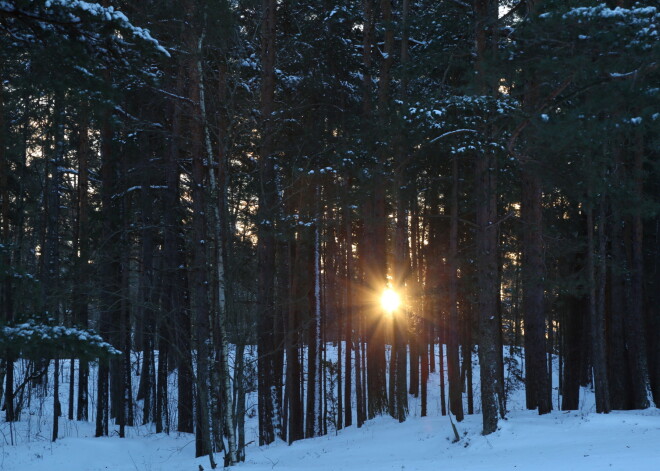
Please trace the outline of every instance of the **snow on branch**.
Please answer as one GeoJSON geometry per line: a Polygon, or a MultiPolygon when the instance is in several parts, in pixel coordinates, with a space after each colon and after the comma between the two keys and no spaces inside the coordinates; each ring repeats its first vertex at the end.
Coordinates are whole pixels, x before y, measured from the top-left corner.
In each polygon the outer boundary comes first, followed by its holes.
{"type": "Polygon", "coordinates": [[[24,323],[0,328],[0,345],[11,350],[17,355],[27,357],[36,357],[61,356],[91,359],[121,354],[121,352],[105,341],[97,334],[89,330],[60,326],[54,326],[31,321],[24,323]]]}
{"type": "Polygon", "coordinates": [[[445,137],[458,133],[469,132],[474,133],[478,132],[477,130],[469,129],[457,129],[459,130],[455,130],[443,133],[443,134],[434,138],[429,141],[429,143],[433,143],[445,137]]]}
{"type": "Polygon", "coordinates": [[[98,3],[79,0],[56,0],[36,1],[27,3],[8,0],[1,0],[0,5],[0,17],[4,16],[16,18],[22,21],[30,21],[39,23],[42,29],[55,26],[60,27],[73,28],[80,34],[92,38],[98,39],[96,34],[85,30],[85,19],[98,23],[112,25],[124,35],[129,35],[146,43],[151,47],[170,58],[169,52],[153,37],[147,29],[136,26],[131,23],[125,14],[111,6],[105,7],[98,3]]]}
{"type": "Polygon", "coordinates": [[[71,14],[76,11],[81,12],[85,12],[99,20],[116,23],[122,29],[129,32],[135,37],[140,39],[150,44],[159,51],[169,57],[169,52],[163,47],[159,43],[156,39],[151,36],[150,32],[146,29],[133,25],[122,11],[115,10],[112,6],[106,7],[96,3],[78,0],[47,0],[44,5],[48,9],[60,7],[60,8],[72,10],[71,14]]]}

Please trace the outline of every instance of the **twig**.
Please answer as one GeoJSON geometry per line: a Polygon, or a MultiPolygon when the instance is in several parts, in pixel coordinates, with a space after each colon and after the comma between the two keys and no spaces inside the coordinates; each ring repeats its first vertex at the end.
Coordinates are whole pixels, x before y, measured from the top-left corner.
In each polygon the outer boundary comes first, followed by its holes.
{"type": "Polygon", "coordinates": [[[477,130],[469,129],[457,129],[459,130],[450,131],[443,134],[429,141],[429,143],[433,143],[441,139],[450,135],[457,134],[455,133],[468,132],[477,133],[478,131],[477,130]]]}

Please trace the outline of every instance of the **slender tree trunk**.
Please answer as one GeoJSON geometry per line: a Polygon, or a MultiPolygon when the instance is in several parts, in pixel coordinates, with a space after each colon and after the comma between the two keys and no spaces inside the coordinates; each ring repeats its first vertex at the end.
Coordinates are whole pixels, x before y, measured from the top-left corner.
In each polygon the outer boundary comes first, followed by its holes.
{"type": "MultiPolygon", "coordinates": [[[[344,426],[348,427],[352,425],[352,405],[351,401],[352,393],[352,352],[354,348],[353,321],[353,293],[352,293],[354,274],[353,273],[353,260],[352,247],[353,243],[352,232],[351,210],[348,204],[344,205],[345,243],[346,258],[345,287],[345,311],[344,315],[345,319],[345,340],[346,344],[345,353],[344,414],[345,412],[344,426]]],[[[350,188],[350,183],[346,183],[346,194],[350,188]]]]}
{"type": "MultiPolygon", "coordinates": [[[[425,341],[420,345],[421,349],[421,389],[420,393],[421,397],[421,411],[420,415],[423,417],[427,417],[428,397],[427,399],[428,387],[429,365],[429,344],[425,341]]],[[[421,327],[424,333],[426,330],[425,325],[427,321],[423,318],[421,327]]]]}
{"type": "Polygon", "coordinates": [[[259,418],[259,445],[272,443],[276,437],[275,423],[276,419],[275,414],[276,409],[274,389],[275,385],[273,328],[275,324],[274,289],[275,261],[275,244],[274,223],[276,196],[275,168],[273,152],[274,133],[273,120],[275,83],[276,33],[276,11],[277,5],[275,0],[262,0],[261,49],[262,80],[261,87],[261,131],[262,135],[259,152],[259,171],[260,191],[257,218],[259,222],[257,251],[258,265],[258,290],[257,295],[258,317],[258,396],[259,418]]]}
{"type": "Polygon", "coordinates": [[[626,345],[630,354],[629,361],[632,383],[632,391],[633,407],[637,409],[644,409],[649,407],[649,372],[647,358],[647,346],[644,310],[644,271],[642,203],[644,197],[643,182],[644,144],[642,136],[640,132],[635,135],[633,170],[633,179],[637,203],[633,209],[632,224],[632,243],[629,315],[625,317],[626,345]]]}
{"type": "MultiPolygon", "coordinates": [[[[238,437],[237,450],[237,460],[241,462],[245,461],[245,416],[246,408],[245,401],[246,395],[244,369],[245,362],[244,358],[245,354],[245,345],[242,337],[236,348],[236,353],[237,361],[234,372],[234,379],[236,399],[235,404],[234,423],[233,425],[237,432],[238,437]]],[[[243,334],[245,330],[243,325],[243,334]]]]}
{"type": "MultiPolygon", "coordinates": [[[[609,388],[607,373],[604,318],[603,320],[598,304],[596,278],[596,266],[593,210],[591,206],[586,209],[587,217],[587,233],[588,237],[587,258],[587,269],[589,296],[589,307],[593,368],[594,386],[596,398],[596,411],[600,413],[607,413],[610,411],[609,388]]],[[[599,227],[599,231],[603,231],[604,227],[599,227]]],[[[599,221],[599,226],[603,221],[599,221]]]]}
{"type": "Polygon", "coordinates": [[[300,348],[301,344],[300,329],[300,322],[301,312],[299,299],[301,290],[301,253],[300,240],[295,245],[293,251],[293,260],[291,264],[291,301],[289,307],[289,317],[287,337],[288,338],[286,355],[287,359],[286,381],[288,402],[288,420],[289,444],[304,438],[304,417],[301,393],[302,375],[300,360],[300,348]]]}
{"type": "MultiPolygon", "coordinates": [[[[88,277],[88,266],[90,247],[88,235],[89,227],[89,192],[88,161],[90,152],[89,143],[88,118],[83,115],[79,132],[78,153],[78,210],[76,239],[78,248],[77,268],[76,273],[77,279],[74,289],[75,296],[73,304],[75,325],[84,328],[88,328],[88,296],[85,287],[88,277]]],[[[86,359],[80,359],[78,373],[77,407],[76,418],[80,421],[88,419],[88,386],[89,366],[86,359]]]]}
{"type": "Polygon", "coordinates": [[[142,341],[143,359],[137,398],[139,400],[143,400],[143,412],[142,425],[154,420],[155,369],[154,340],[156,316],[154,309],[154,264],[153,260],[154,248],[154,236],[152,216],[153,198],[150,190],[151,182],[148,158],[143,162],[145,173],[142,191],[141,220],[142,227],[141,231],[142,239],[141,255],[142,267],[139,282],[139,295],[141,303],[142,333],[142,341]]]}
{"type": "MultiPolygon", "coordinates": [[[[212,198],[211,207],[213,218],[212,231],[215,244],[215,273],[217,312],[216,324],[217,328],[216,350],[218,350],[216,364],[213,369],[219,377],[214,377],[215,387],[223,401],[219,429],[223,429],[227,436],[228,447],[225,458],[225,466],[237,464],[235,433],[232,424],[231,414],[234,408],[228,357],[229,344],[227,330],[227,314],[224,248],[225,239],[224,230],[227,226],[223,218],[224,214],[224,203],[226,196],[225,179],[216,177],[215,173],[212,169],[209,173],[212,198]]],[[[203,72],[201,59],[198,58],[197,67],[200,79],[200,111],[204,129],[207,164],[213,161],[213,152],[208,125],[203,72]]],[[[220,169],[224,169],[226,165],[223,143],[219,143],[221,150],[217,164],[220,169]]],[[[222,446],[222,430],[215,430],[222,446]]]]}
{"type": "MultiPolygon", "coordinates": [[[[113,331],[114,343],[123,354],[111,358],[110,367],[110,373],[111,415],[114,416],[119,427],[119,438],[125,438],[125,428],[133,424],[131,357],[132,344],[131,331],[131,300],[129,299],[130,287],[129,273],[130,269],[130,253],[129,232],[131,228],[131,221],[130,216],[132,199],[126,195],[126,187],[120,187],[120,193],[124,196],[119,198],[120,202],[120,237],[117,276],[119,289],[116,294],[118,309],[113,320],[113,331]]],[[[122,152],[120,172],[124,177],[129,175],[129,168],[128,154],[122,152]]],[[[121,182],[127,182],[126,178],[121,182]]]]}
{"type": "MultiPolygon", "coordinates": [[[[9,164],[5,139],[5,131],[4,84],[0,82],[0,197],[2,201],[0,208],[0,213],[2,220],[2,247],[0,247],[0,264],[6,267],[11,267],[10,234],[10,217],[9,210],[10,206],[8,178],[9,174],[9,164]]],[[[4,364],[4,378],[5,382],[4,393],[4,404],[0,404],[0,407],[5,406],[5,418],[8,423],[16,420],[14,405],[14,358],[11,352],[7,349],[2,352],[4,364]]],[[[5,269],[0,279],[0,319],[6,324],[12,324],[14,316],[13,312],[12,283],[11,270],[5,269]]]]}
{"type": "Polygon", "coordinates": [[[358,330],[355,340],[355,356],[356,400],[357,426],[359,428],[362,426],[365,420],[365,414],[362,412],[365,410],[363,389],[364,387],[362,377],[363,379],[363,374],[361,348],[361,336],[362,330],[360,327],[360,323],[358,320],[358,330]]]}
{"type": "MultiPolygon", "coordinates": [[[[611,259],[609,270],[609,320],[607,332],[608,338],[608,371],[611,407],[616,410],[628,409],[630,402],[629,374],[627,374],[627,353],[625,343],[625,335],[620,334],[625,331],[624,319],[625,311],[625,289],[623,275],[626,265],[622,244],[622,222],[618,212],[612,204],[613,210],[609,226],[611,259]]],[[[567,348],[576,348],[572,345],[567,348]]]]}
{"type": "Polygon", "coordinates": [[[408,311],[405,304],[409,299],[405,290],[406,280],[410,272],[410,263],[407,248],[407,224],[408,214],[404,207],[404,200],[401,188],[403,184],[401,178],[397,178],[397,219],[395,237],[395,285],[403,299],[405,305],[398,308],[393,314],[393,338],[392,353],[395,358],[395,394],[394,394],[396,418],[401,422],[405,421],[408,414],[407,385],[408,374],[407,367],[407,354],[406,335],[408,331],[408,311]]]}
{"type": "Polygon", "coordinates": [[[321,404],[323,393],[321,386],[322,375],[321,366],[321,348],[320,335],[321,331],[320,266],[319,228],[320,220],[318,212],[315,213],[317,221],[314,228],[314,243],[309,245],[308,269],[307,273],[313,273],[313,288],[308,293],[310,319],[307,333],[308,343],[307,393],[306,438],[322,435],[322,429],[321,404]]]}
{"type": "MultiPolygon", "coordinates": [[[[323,411],[322,405],[325,393],[322,388],[325,376],[322,366],[321,355],[324,348],[322,338],[322,315],[321,308],[322,304],[321,295],[322,276],[321,269],[321,242],[320,238],[322,219],[320,208],[316,208],[316,223],[314,229],[314,318],[314,331],[316,350],[316,354],[314,358],[316,375],[313,377],[316,384],[315,390],[317,391],[316,400],[314,405],[315,425],[315,436],[319,436],[324,434],[324,423],[322,411],[323,411]]],[[[316,188],[316,199],[318,207],[321,196],[320,188],[316,188]]]]}
{"type": "Polygon", "coordinates": [[[155,408],[154,418],[156,433],[169,432],[168,401],[167,375],[168,371],[169,341],[169,336],[166,328],[160,326],[157,344],[159,355],[156,375],[155,408]]]}
{"type": "Polygon", "coordinates": [[[463,419],[462,390],[460,375],[459,352],[458,346],[459,342],[460,324],[458,309],[458,188],[459,179],[457,159],[455,154],[452,159],[452,186],[450,200],[450,222],[448,268],[448,289],[449,319],[447,325],[447,363],[449,387],[449,397],[450,409],[460,423],[463,419]]]}
{"type": "MultiPolygon", "coordinates": [[[[48,157],[47,170],[47,180],[45,200],[46,233],[44,249],[44,269],[41,278],[44,289],[46,313],[48,317],[60,322],[60,236],[61,238],[59,223],[61,208],[61,189],[62,169],[64,165],[64,145],[65,134],[63,98],[57,93],[54,99],[54,115],[53,154],[48,157]]],[[[54,370],[53,418],[52,441],[57,439],[61,406],[59,398],[59,381],[60,359],[56,356],[54,360],[54,370]]]]}
{"type": "MultiPolygon", "coordinates": [[[[185,433],[193,433],[193,374],[192,369],[190,313],[184,307],[184,300],[187,289],[186,263],[182,254],[185,250],[181,237],[179,187],[180,174],[179,167],[181,144],[184,135],[182,124],[182,103],[177,100],[173,102],[172,117],[172,137],[169,150],[165,154],[164,176],[166,189],[162,195],[163,211],[163,267],[164,265],[162,303],[165,316],[161,325],[161,331],[173,326],[173,335],[174,355],[178,369],[177,382],[177,431],[185,433]]],[[[178,66],[175,94],[180,96],[184,94],[185,63],[182,61],[178,66]]]]}
{"type": "Polygon", "coordinates": [[[59,384],[60,362],[59,358],[56,357],[54,360],[54,372],[53,383],[54,387],[53,396],[53,422],[51,442],[55,442],[57,439],[59,431],[59,418],[61,415],[61,405],[59,399],[59,384]]]}
{"type": "Polygon", "coordinates": [[[69,372],[68,411],[67,416],[68,420],[74,420],[74,414],[75,392],[75,359],[70,357],[69,362],[70,367],[69,372]]]}
{"type": "MultiPolygon", "coordinates": [[[[192,118],[190,122],[190,154],[192,161],[192,226],[191,247],[192,257],[189,272],[192,300],[192,313],[195,323],[197,377],[196,412],[196,457],[208,455],[212,469],[216,467],[211,440],[210,411],[210,369],[209,361],[211,352],[209,347],[210,327],[209,287],[207,265],[207,239],[206,196],[204,187],[206,182],[206,160],[203,148],[203,125],[201,107],[201,79],[198,62],[201,49],[202,35],[198,36],[189,25],[186,44],[192,56],[188,68],[190,76],[189,83],[189,97],[192,103],[192,118]]],[[[189,14],[193,19],[199,14],[195,6],[188,4],[189,14]]]]}
{"type": "Polygon", "coordinates": [[[653,229],[649,232],[652,236],[648,245],[650,262],[648,265],[647,279],[652,281],[648,286],[649,298],[648,305],[651,311],[651,322],[649,326],[651,332],[656,333],[648,339],[651,341],[650,355],[651,365],[650,363],[653,399],[656,407],[660,407],[660,288],[659,284],[660,280],[660,217],[656,216],[652,222],[653,229]]]}
{"type": "MultiPolygon", "coordinates": [[[[363,340],[366,344],[366,379],[366,408],[369,419],[388,411],[384,331],[381,313],[376,302],[365,305],[365,330],[363,340]]],[[[365,256],[365,282],[376,296],[386,285],[385,260],[386,253],[385,240],[386,223],[385,216],[385,194],[384,187],[374,181],[372,193],[365,198],[364,211],[364,242],[370,246],[363,252],[365,256]]],[[[373,119],[371,99],[373,85],[370,71],[372,66],[372,49],[374,42],[375,8],[372,0],[363,0],[363,13],[365,21],[363,31],[363,74],[363,115],[366,120],[373,119]]],[[[389,58],[383,62],[379,84],[379,105],[382,117],[386,116],[386,104],[384,100],[389,97],[389,70],[392,65],[389,58]]],[[[391,25],[388,25],[385,48],[391,55],[393,44],[391,34],[391,25]]],[[[384,21],[391,13],[391,6],[383,0],[381,5],[384,21]]],[[[371,142],[375,137],[369,133],[372,129],[366,124],[365,129],[366,138],[371,142]]],[[[377,165],[379,170],[382,165],[377,165]]]]}

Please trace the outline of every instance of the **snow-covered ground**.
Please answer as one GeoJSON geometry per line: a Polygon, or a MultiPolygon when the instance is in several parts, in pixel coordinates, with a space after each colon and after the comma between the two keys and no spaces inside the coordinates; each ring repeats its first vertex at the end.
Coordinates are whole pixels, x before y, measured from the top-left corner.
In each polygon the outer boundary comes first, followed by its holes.
{"type": "MultiPolygon", "coordinates": [[[[256,445],[256,419],[249,419],[246,429],[248,442],[255,440],[246,451],[246,461],[235,468],[246,471],[277,470],[333,470],[344,471],[421,470],[550,470],[555,471],[582,470],[660,470],[660,410],[654,408],[644,411],[616,412],[606,415],[593,413],[593,395],[583,390],[580,411],[556,412],[540,417],[532,411],[523,410],[524,392],[519,389],[511,392],[508,401],[510,411],[497,432],[486,437],[481,435],[481,415],[476,413],[457,425],[462,440],[452,444],[453,432],[448,417],[439,415],[439,377],[437,373],[429,379],[429,417],[419,417],[419,401],[411,397],[409,418],[403,425],[386,416],[369,421],[361,428],[352,427],[317,438],[300,441],[290,446],[280,442],[262,448],[256,445]]],[[[186,434],[154,434],[149,426],[128,429],[127,438],[121,439],[116,435],[93,439],[93,424],[60,420],[60,439],[54,443],[49,441],[51,426],[49,399],[43,405],[35,401],[30,413],[24,412],[20,423],[10,425],[0,423],[0,469],[9,471],[66,470],[168,471],[210,469],[208,458],[194,459],[194,436],[186,434]]],[[[478,406],[478,371],[475,370],[475,406],[478,406]]],[[[64,412],[67,399],[62,396],[64,412]]]]}

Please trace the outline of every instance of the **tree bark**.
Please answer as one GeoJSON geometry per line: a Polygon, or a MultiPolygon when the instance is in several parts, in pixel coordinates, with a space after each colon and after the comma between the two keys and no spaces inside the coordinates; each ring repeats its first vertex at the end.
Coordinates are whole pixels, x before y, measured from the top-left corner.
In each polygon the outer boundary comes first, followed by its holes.
{"type": "Polygon", "coordinates": [[[642,203],[644,198],[643,181],[644,145],[642,134],[638,132],[635,137],[633,154],[633,177],[635,196],[637,203],[633,209],[632,222],[630,296],[629,315],[625,316],[625,333],[626,343],[629,353],[629,365],[631,374],[633,407],[637,409],[644,409],[649,407],[649,372],[647,358],[647,346],[644,310],[644,269],[642,203]]]}
{"type": "MultiPolygon", "coordinates": [[[[192,222],[190,248],[192,254],[189,272],[192,300],[192,313],[195,323],[197,378],[195,442],[196,446],[196,457],[208,455],[212,469],[216,467],[211,440],[210,413],[210,367],[209,363],[211,351],[209,347],[210,327],[209,289],[207,263],[207,230],[205,182],[208,163],[203,148],[203,119],[201,109],[201,79],[198,63],[201,52],[201,37],[189,24],[186,36],[186,45],[191,56],[188,66],[189,80],[189,98],[192,104],[189,135],[190,143],[189,151],[192,162],[191,184],[192,188],[192,222]]],[[[196,6],[191,0],[187,5],[190,21],[194,20],[199,14],[196,6]]]]}
{"type": "MultiPolygon", "coordinates": [[[[596,259],[595,255],[596,243],[594,235],[594,221],[593,210],[591,206],[586,209],[587,217],[587,236],[588,240],[587,255],[587,271],[589,295],[589,314],[591,333],[592,359],[595,395],[596,399],[596,411],[600,413],[606,413],[610,412],[609,388],[607,368],[605,337],[605,324],[598,305],[596,277],[596,259]]],[[[605,230],[600,224],[605,221],[599,220],[599,231],[605,230]]],[[[591,189],[588,193],[591,197],[591,189]]]]}
{"type": "MultiPolygon", "coordinates": [[[[102,254],[100,270],[104,286],[99,323],[99,332],[106,342],[111,340],[112,321],[119,318],[119,303],[116,298],[121,288],[119,280],[120,267],[117,250],[120,245],[120,236],[121,232],[119,203],[117,198],[113,198],[119,186],[119,167],[113,143],[114,139],[114,131],[111,123],[112,115],[110,110],[105,110],[102,118],[101,131],[101,212],[105,239],[102,245],[108,248],[102,254]]],[[[95,433],[97,437],[108,435],[109,421],[109,360],[105,358],[100,358],[98,367],[97,392],[96,428],[95,433]]]]}
{"type": "MultiPolygon", "coordinates": [[[[214,336],[216,355],[213,380],[215,395],[222,398],[222,409],[216,419],[219,423],[214,427],[216,438],[220,443],[219,448],[223,446],[222,438],[223,430],[227,437],[227,448],[224,461],[226,466],[237,464],[235,435],[231,415],[233,411],[233,398],[228,357],[229,344],[227,330],[227,313],[225,267],[224,252],[225,236],[224,231],[227,226],[224,220],[224,203],[226,196],[225,179],[215,175],[215,170],[210,170],[209,175],[211,194],[212,233],[214,241],[215,282],[217,313],[215,321],[214,336]]],[[[203,125],[206,148],[206,160],[209,165],[213,160],[213,152],[206,109],[204,78],[201,58],[198,58],[197,67],[200,79],[200,112],[203,125]]],[[[226,165],[223,147],[224,143],[221,142],[217,165],[219,169],[224,169],[226,165]]]]}
{"type": "MultiPolygon", "coordinates": [[[[344,207],[344,218],[345,232],[344,236],[346,256],[345,287],[345,311],[344,315],[345,319],[345,333],[344,337],[346,342],[345,355],[344,412],[345,413],[344,424],[346,428],[352,425],[352,405],[351,401],[352,393],[352,352],[354,348],[353,321],[353,282],[354,278],[353,269],[353,236],[351,216],[351,209],[347,203],[344,207]]],[[[347,194],[350,188],[350,184],[347,181],[345,190],[347,194]]]]}
{"type": "Polygon", "coordinates": [[[276,35],[276,0],[262,0],[261,47],[260,51],[262,70],[261,95],[261,139],[259,151],[259,177],[260,187],[257,217],[258,223],[258,242],[257,246],[258,282],[257,300],[258,312],[258,373],[259,445],[265,445],[274,441],[276,434],[275,400],[274,341],[275,310],[274,302],[275,250],[274,218],[275,214],[275,205],[277,201],[273,149],[274,130],[273,121],[275,83],[276,35]]]}
{"type": "MultiPolygon", "coordinates": [[[[88,328],[88,319],[89,301],[86,286],[89,274],[88,268],[90,249],[90,242],[88,237],[89,229],[89,187],[88,162],[90,155],[88,121],[87,116],[83,115],[78,135],[78,206],[76,238],[78,250],[76,273],[76,282],[74,288],[73,316],[75,325],[82,328],[88,328]]],[[[88,386],[89,366],[87,360],[79,359],[76,419],[80,421],[88,421],[88,386]]]]}
{"type": "Polygon", "coordinates": [[[448,263],[448,291],[449,317],[447,325],[447,363],[449,387],[449,400],[451,412],[455,415],[457,421],[462,421],[464,417],[462,399],[462,391],[460,375],[459,352],[458,346],[459,342],[460,322],[458,308],[458,188],[459,180],[457,159],[455,154],[452,158],[452,186],[450,198],[450,223],[448,263]]]}
{"type": "Polygon", "coordinates": [[[608,226],[610,239],[611,263],[609,267],[609,319],[607,332],[608,348],[608,371],[611,406],[614,410],[630,409],[630,400],[629,375],[627,371],[627,353],[625,343],[625,335],[620,334],[625,331],[624,319],[625,311],[625,289],[624,280],[622,275],[627,265],[624,257],[622,244],[623,240],[623,223],[617,210],[612,206],[611,222],[608,226]]]}
{"type": "Polygon", "coordinates": [[[527,162],[522,165],[522,195],[521,216],[523,227],[523,252],[522,269],[523,291],[523,311],[525,331],[524,338],[525,347],[526,395],[528,409],[538,409],[539,414],[544,414],[551,411],[552,406],[548,398],[548,392],[550,388],[548,381],[548,372],[546,367],[544,297],[545,263],[543,253],[542,222],[542,195],[540,179],[535,170],[529,167],[531,163],[527,162]]]}
{"type": "MultiPolygon", "coordinates": [[[[498,392],[501,388],[498,369],[501,353],[497,351],[500,329],[497,312],[499,289],[497,285],[498,274],[497,265],[497,228],[495,224],[497,217],[497,164],[495,155],[490,150],[476,156],[475,171],[476,224],[477,280],[478,286],[477,301],[477,314],[479,334],[478,347],[481,384],[481,395],[484,436],[497,430],[498,392]]],[[[476,69],[481,90],[485,92],[491,88],[486,72],[486,59],[492,56],[497,46],[497,41],[494,27],[497,18],[498,0],[476,0],[474,5],[475,19],[475,33],[477,54],[476,69]]]]}
{"type": "MultiPolygon", "coordinates": [[[[11,267],[10,234],[10,219],[9,208],[10,208],[8,179],[9,175],[9,165],[5,134],[4,84],[0,82],[0,197],[2,201],[0,208],[2,220],[2,246],[0,250],[1,264],[6,267],[11,267]]],[[[5,421],[10,422],[16,421],[14,406],[14,357],[8,349],[2,352],[4,364],[4,378],[5,382],[4,393],[4,404],[0,406],[5,408],[5,421]]],[[[1,314],[0,318],[4,323],[9,324],[13,322],[14,315],[13,308],[11,269],[6,269],[1,277],[0,294],[0,304],[1,314]]]]}

